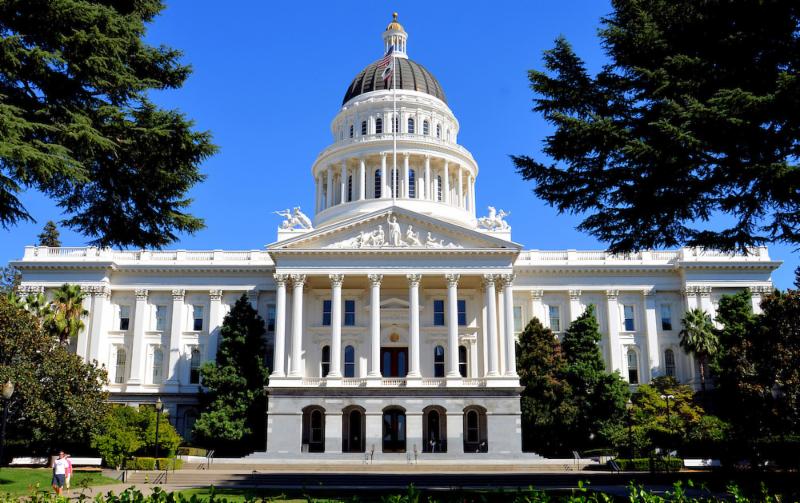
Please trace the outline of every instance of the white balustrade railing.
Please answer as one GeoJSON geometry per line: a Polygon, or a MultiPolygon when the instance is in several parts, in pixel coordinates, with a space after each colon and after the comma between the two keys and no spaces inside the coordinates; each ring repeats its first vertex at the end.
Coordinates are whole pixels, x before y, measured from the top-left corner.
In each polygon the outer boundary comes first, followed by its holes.
{"type": "Polygon", "coordinates": [[[344,378],[341,380],[342,386],[351,387],[355,387],[366,386],[367,380],[363,378],[344,378]]]}
{"type": "MultiPolygon", "coordinates": [[[[446,147],[457,151],[469,159],[474,161],[472,154],[465,148],[454,141],[449,141],[430,135],[411,133],[398,133],[396,136],[399,141],[409,141],[446,147]]],[[[327,155],[331,152],[340,148],[351,145],[379,141],[393,141],[393,135],[389,132],[380,134],[372,134],[343,139],[336,142],[322,151],[316,159],[320,159],[327,155]]]]}
{"type": "Polygon", "coordinates": [[[383,386],[392,386],[397,387],[406,385],[406,379],[404,378],[383,378],[381,382],[383,386]]]}
{"type": "Polygon", "coordinates": [[[421,383],[422,381],[422,386],[437,387],[444,387],[446,384],[446,380],[443,378],[422,378],[421,383]]]}

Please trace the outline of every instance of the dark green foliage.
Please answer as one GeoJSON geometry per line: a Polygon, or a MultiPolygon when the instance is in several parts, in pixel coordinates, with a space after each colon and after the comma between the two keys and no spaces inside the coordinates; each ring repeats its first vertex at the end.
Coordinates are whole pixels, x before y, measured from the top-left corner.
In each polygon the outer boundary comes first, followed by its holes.
{"type": "MultiPolygon", "coordinates": [[[[92,437],[91,446],[99,452],[107,466],[116,467],[126,465],[125,461],[135,454],[146,455],[153,455],[155,451],[156,412],[153,407],[143,407],[139,409],[119,405],[111,408],[97,431],[92,437]]],[[[167,413],[162,413],[158,421],[159,431],[158,440],[159,452],[167,457],[173,457],[182,439],[170,423],[167,413]]],[[[136,468],[140,469],[153,469],[151,468],[136,468]]]]}
{"type": "Polygon", "coordinates": [[[635,458],[631,459],[621,458],[616,458],[614,461],[622,471],[677,471],[683,468],[683,459],[671,457],[667,458],[635,458]]]}
{"type": "Polygon", "coordinates": [[[224,320],[220,332],[221,339],[216,362],[207,362],[200,367],[202,382],[208,391],[203,398],[205,407],[195,424],[194,433],[204,445],[228,452],[264,449],[266,408],[265,387],[267,383],[268,371],[264,364],[265,349],[265,328],[263,320],[250,305],[247,297],[243,295],[236,303],[224,320]]]}
{"type": "Polygon", "coordinates": [[[178,111],[158,109],[147,96],[157,90],[181,88],[191,69],[180,62],[181,52],[165,46],[153,47],[143,42],[146,27],[163,8],[162,0],[111,2],[96,0],[61,0],[47,1],[9,0],[0,3],[0,178],[0,224],[7,228],[32,217],[17,196],[31,187],[51,197],[67,214],[64,224],[90,237],[95,246],[161,246],[175,241],[177,232],[193,233],[203,227],[203,221],[187,213],[189,189],[205,177],[198,172],[199,164],[216,151],[208,133],[193,131],[193,123],[178,111]]]}
{"type": "Polygon", "coordinates": [[[719,343],[717,335],[714,329],[713,322],[709,314],[699,308],[688,310],[682,320],[682,324],[683,328],[679,334],[681,347],[688,353],[692,354],[697,358],[699,366],[701,386],[701,391],[705,397],[706,385],[706,369],[708,360],[714,356],[718,350],[719,343]]]}
{"type": "Polygon", "coordinates": [[[8,436],[10,440],[25,440],[30,452],[41,452],[57,447],[79,444],[87,445],[91,434],[95,432],[107,409],[107,394],[102,390],[107,381],[105,370],[84,362],[79,356],[72,354],[43,329],[40,320],[24,309],[11,304],[6,297],[0,297],[0,382],[13,381],[17,386],[10,402],[8,424],[8,436]]]}
{"type": "Polygon", "coordinates": [[[157,458],[149,457],[135,457],[126,460],[123,464],[124,469],[137,470],[153,470],[157,469],[166,470],[178,470],[182,468],[183,462],[181,459],[173,458],[165,458],[161,457],[157,458]]]}
{"type": "Polygon", "coordinates": [[[42,232],[38,235],[38,239],[37,246],[57,247],[61,247],[60,234],[54,221],[48,221],[45,225],[42,232]]]}
{"type": "Polygon", "coordinates": [[[0,268],[0,295],[7,295],[12,294],[19,285],[21,281],[21,273],[15,268],[11,266],[7,266],[0,268]]]}
{"type": "Polygon", "coordinates": [[[514,155],[514,163],[524,179],[536,182],[535,194],[561,211],[587,215],[578,228],[608,243],[613,252],[687,244],[726,249],[740,249],[774,240],[800,244],[800,211],[798,207],[800,135],[800,5],[794,0],[766,1],[612,0],[612,11],[604,20],[599,35],[610,61],[593,77],[567,41],[560,37],[544,56],[544,70],[530,70],[529,77],[535,96],[534,107],[556,130],[544,140],[543,152],[550,160],[514,155]],[[721,214],[730,217],[730,227],[706,225],[721,214]]]}

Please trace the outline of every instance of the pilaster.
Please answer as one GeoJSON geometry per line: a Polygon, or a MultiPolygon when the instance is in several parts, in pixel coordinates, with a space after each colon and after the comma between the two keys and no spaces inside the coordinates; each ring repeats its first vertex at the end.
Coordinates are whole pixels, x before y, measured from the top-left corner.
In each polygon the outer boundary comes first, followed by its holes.
{"type": "Polygon", "coordinates": [[[148,290],[144,289],[137,289],[135,292],[136,299],[134,317],[133,346],[132,348],[131,367],[128,384],[137,385],[142,384],[144,375],[146,360],[145,331],[148,320],[147,306],[148,290]]]}

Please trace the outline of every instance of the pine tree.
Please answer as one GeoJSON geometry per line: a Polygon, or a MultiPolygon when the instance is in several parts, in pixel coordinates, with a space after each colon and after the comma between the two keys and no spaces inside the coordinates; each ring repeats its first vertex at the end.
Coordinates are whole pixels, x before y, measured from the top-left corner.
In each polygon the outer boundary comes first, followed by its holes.
{"type": "Polygon", "coordinates": [[[177,232],[193,233],[203,227],[202,220],[186,212],[189,189],[204,178],[198,166],[216,150],[208,133],[194,131],[193,123],[178,111],[159,108],[149,98],[157,90],[181,88],[191,70],[180,61],[182,53],[166,46],[152,46],[143,42],[147,26],[164,7],[161,0],[114,2],[95,0],[69,0],[47,1],[9,0],[0,2],[0,29],[3,45],[0,67],[0,168],[4,178],[0,188],[0,226],[8,227],[33,218],[18,196],[30,187],[52,199],[66,213],[65,225],[92,238],[91,244],[102,246],[160,247],[175,241],[177,232]]]}
{"type": "Polygon", "coordinates": [[[576,411],[574,419],[568,428],[567,438],[571,441],[573,446],[582,446],[591,443],[592,438],[599,438],[600,433],[606,426],[620,423],[624,417],[629,393],[627,383],[622,380],[617,372],[610,373],[605,370],[605,364],[598,343],[602,340],[593,305],[589,305],[583,314],[571,323],[561,342],[562,351],[566,360],[565,380],[571,389],[571,402],[576,411]]]}
{"type": "Polygon", "coordinates": [[[224,320],[220,332],[220,341],[216,362],[207,362],[202,365],[200,371],[202,383],[208,390],[203,398],[204,408],[195,424],[194,432],[200,441],[221,451],[234,452],[252,451],[263,447],[265,438],[266,404],[265,388],[268,377],[268,371],[264,364],[265,350],[265,322],[251,306],[244,294],[235,304],[224,320]]]}
{"type": "Polygon", "coordinates": [[[608,243],[613,252],[687,244],[726,249],[744,248],[770,241],[800,243],[800,223],[798,147],[800,123],[800,60],[797,47],[800,42],[800,4],[795,0],[755,1],[637,0],[613,0],[611,13],[603,19],[599,37],[610,62],[592,76],[566,40],[560,37],[544,55],[543,69],[531,70],[528,77],[535,95],[534,108],[555,130],[545,138],[542,158],[512,157],[521,177],[535,182],[534,193],[560,211],[586,215],[578,228],[608,243]],[[731,226],[711,226],[706,224],[715,214],[730,217],[731,226]]]}
{"type": "Polygon", "coordinates": [[[60,234],[55,223],[52,220],[47,222],[42,231],[38,236],[38,246],[57,247],[61,247],[60,234]]]}

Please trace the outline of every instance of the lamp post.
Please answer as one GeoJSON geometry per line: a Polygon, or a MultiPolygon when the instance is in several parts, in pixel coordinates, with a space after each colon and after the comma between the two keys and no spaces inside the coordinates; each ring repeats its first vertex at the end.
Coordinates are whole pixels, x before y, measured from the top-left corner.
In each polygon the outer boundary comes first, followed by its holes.
{"type": "Polygon", "coordinates": [[[159,449],[159,436],[160,416],[163,410],[164,405],[159,396],[155,404],[156,414],[156,422],[155,445],[155,461],[157,465],[157,468],[161,468],[158,461],[159,449]]]}
{"type": "MultiPolygon", "coordinates": [[[[673,434],[671,423],[670,408],[670,401],[675,399],[673,395],[661,395],[661,399],[665,400],[666,402],[667,421],[667,425],[670,436],[673,434]]],[[[666,471],[669,472],[670,470],[669,465],[669,461],[670,453],[668,448],[667,450],[667,454],[666,471]]]]}
{"type": "Polygon", "coordinates": [[[633,442],[632,431],[632,414],[633,404],[629,397],[626,403],[627,416],[628,430],[628,441],[629,457],[634,458],[633,442]]]}
{"type": "Polygon", "coordinates": [[[14,392],[14,383],[8,380],[2,387],[2,396],[4,400],[2,423],[2,428],[0,431],[0,464],[2,466],[6,431],[6,427],[8,411],[10,400],[14,392]]]}

